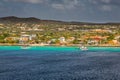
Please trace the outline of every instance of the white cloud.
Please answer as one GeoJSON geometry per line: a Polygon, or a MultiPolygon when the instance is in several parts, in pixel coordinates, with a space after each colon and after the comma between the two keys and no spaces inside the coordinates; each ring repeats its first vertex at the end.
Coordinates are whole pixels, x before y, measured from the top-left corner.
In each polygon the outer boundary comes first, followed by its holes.
{"type": "Polygon", "coordinates": [[[112,1],[110,0],[87,0],[91,3],[96,4],[105,4],[103,3],[108,4],[112,1]]]}
{"type": "Polygon", "coordinates": [[[45,0],[5,0],[3,1],[8,1],[21,2],[32,3],[36,4],[37,3],[41,3],[45,0]]]}
{"type": "Polygon", "coordinates": [[[113,7],[111,3],[111,0],[89,0],[90,4],[91,3],[99,9],[103,11],[110,11],[114,8],[113,7]]]}
{"type": "Polygon", "coordinates": [[[22,2],[35,4],[39,4],[43,3],[47,4],[47,5],[52,7],[52,8],[64,10],[62,9],[71,9],[75,8],[78,4],[78,2],[81,0],[58,0],[60,1],[56,0],[5,0],[3,1],[7,1],[11,2],[9,1],[18,2],[22,2]]]}
{"type": "Polygon", "coordinates": [[[51,6],[54,8],[62,10],[65,9],[64,5],[60,4],[52,4],[51,6]]]}
{"type": "Polygon", "coordinates": [[[95,0],[88,0],[89,2],[93,4],[97,4],[99,2],[95,0]]]}
{"type": "Polygon", "coordinates": [[[64,10],[65,9],[71,9],[75,8],[78,4],[79,3],[78,0],[63,0],[62,3],[54,3],[54,2],[51,4],[53,8],[64,10]]]}
{"type": "Polygon", "coordinates": [[[108,5],[105,5],[101,6],[101,9],[104,11],[111,11],[112,9],[112,7],[108,5]]]}
{"type": "Polygon", "coordinates": [[[110,0],[100,0],[105,3],[110,3],[112,1],[110,0]]]}

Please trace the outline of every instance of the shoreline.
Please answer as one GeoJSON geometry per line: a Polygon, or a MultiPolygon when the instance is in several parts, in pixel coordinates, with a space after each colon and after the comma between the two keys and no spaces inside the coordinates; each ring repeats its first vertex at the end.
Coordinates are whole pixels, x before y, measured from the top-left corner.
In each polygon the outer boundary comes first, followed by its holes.
{"type": "MultiPolygon", "coordinates": [[[[41,46],[56,46],[65,47],[63,46],[70,47],[80,47],[80,44],[76,44],[68,45],[63,45],[51,44],[26,44],[26,46],[36,46],[40,47],[41,46]]],[[[91,47],[120,47],[120,45],[86,45],[84,46],[91,47]]],[[[24,44],[0,44],[0,46],[25,46],[24,44]]]]}

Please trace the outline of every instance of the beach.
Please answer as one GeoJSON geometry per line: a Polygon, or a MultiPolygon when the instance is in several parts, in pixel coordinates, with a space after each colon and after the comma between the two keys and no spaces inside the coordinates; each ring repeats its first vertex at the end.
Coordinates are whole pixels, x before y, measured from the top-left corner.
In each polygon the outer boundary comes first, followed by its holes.
{"type": "MultiPolygon", "coordinates": [[[[82,45],[80,44],[70,44],[66,45],[54,44],[14,44],[4,43],[0,43],[0,46],[22,46],[26,45],[33,46],[67,46],[72,47],[72,46],[76,47],[80,47],[82,45]]],[[[107,44],[103,44],[99,45],[85,45],[83,46],[92,47],[120,47],[120,44],[113,45],[107,44]]]]}

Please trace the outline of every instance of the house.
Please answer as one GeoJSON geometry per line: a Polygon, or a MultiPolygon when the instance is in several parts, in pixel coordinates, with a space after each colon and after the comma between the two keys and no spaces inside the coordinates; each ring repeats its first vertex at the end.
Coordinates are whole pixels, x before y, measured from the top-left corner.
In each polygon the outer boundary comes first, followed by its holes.
{"type": "Polygon", "coordinates": [[[19,40],[19,37],[7,37],[3,40],[8,41],[14,41],[19,40]]]}
{"type": "Polygon", "coordinates": [[[65,41],[70,42],[71,42],[75,40],[75,37],[70,37],[65,41]]]}
{"type": "Polygon", "coordinates": [[[98,45],[98,41],[96,40],[88,40],[88,42],[86,42],[90,45],[98,45]]]}
{"type": "Polygon", "coordinates": [[[112,31],[108,29],[92,29],[93,32],[97,32],[102,33],[100,32],[104,33],[109,32],[111,33],[112,31]]]}
{"type": "Polygon", "coordinates": [[[115,36],[115,39],[120,39],[120,38],[119,34],[118,36],[115,36]]]}
{"type": "Polygon", "coordinates": [[[60,37],[59,39],[60,43],[66,43],[66,41],[65,37],[60,37]]]}
{"type": "Polygon", "coordinates": [[[116,45],[118,45],[120,42],[119,42],[116,40],[113,40],[109,41],[109,44],[116,45]]]}
{"type": "Polygon", "coordinates": [[[65,31],[65,28],[58,28],[58,31],[65,31]]]}
{"type": "Polygon", "coordinates": [[[20,37],[20,41],[26,42],[33,39],[32,38],[30,35],[23,35],[20,37]]]}
{"type": "Polygon", "coordinates": [[[32,34],[31,37],[34,38],[36,37],[36,34],[32,34]]]}

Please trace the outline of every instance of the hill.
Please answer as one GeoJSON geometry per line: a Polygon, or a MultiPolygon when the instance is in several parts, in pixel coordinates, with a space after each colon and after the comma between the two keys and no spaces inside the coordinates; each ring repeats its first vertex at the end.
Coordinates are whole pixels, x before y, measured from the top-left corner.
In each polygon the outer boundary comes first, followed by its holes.
{"type": "Polygon", "coordinates": [[[50,24],[48,23],[52,24],[50,23],[55,24],[65,24],[78,25],[120,25],[120,23],[116,23],[110,22],[112,23],[96,23],[82,22],[67,22],[63,21],[51,20],[43,20],[33,17],[25,18],[21,18],[13,16],[7,16],[9,17],[4,17],[0,18],[0,23],[12,23],[10,22],[15,23],[36,23],[37,24],[41,23],[50,24]]]}

